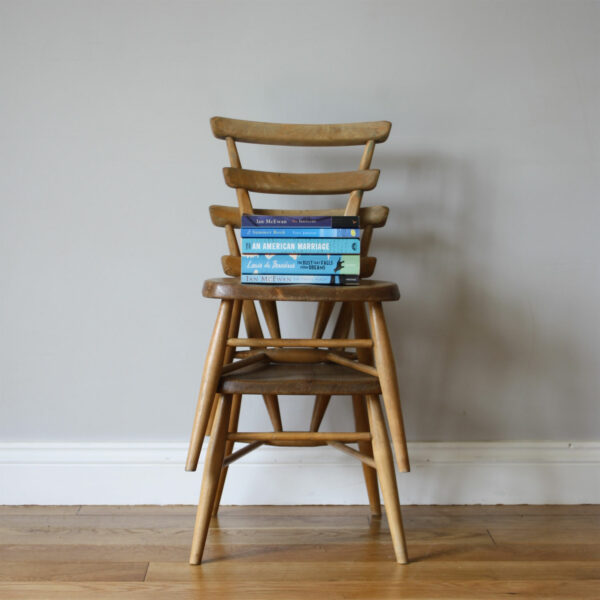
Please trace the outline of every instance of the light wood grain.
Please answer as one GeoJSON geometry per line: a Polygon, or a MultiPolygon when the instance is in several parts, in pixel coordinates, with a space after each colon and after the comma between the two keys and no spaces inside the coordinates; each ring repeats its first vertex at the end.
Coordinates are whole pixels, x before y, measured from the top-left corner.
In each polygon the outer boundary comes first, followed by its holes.
{"type": "Polygon", "coordinates": [[[240,369],[231,374],[224,375],[219,382],[219,391],[226,393],[255,394],[282,394],[297,395],[316,394],[333,395],[337,394],[344,395],[376,393],[380,392],[380,384],[378,379],[371,375],[365,374],[344,366],[327,363],[273,363],[264,365],[260,364],[240,369]]]}
{"type": "MultiPolygon", "coordinates": [[[[239,213],[252,214],[253,212],[253,208],[247,189],[242,187],[237,189],[236,188],[236,193],[238,201],[239,213]]],[[[227,149],[230,161],[231,167],[241,169],[241,163],[235,142],[232,137],[227,137],[226,140],[227,149]]],[[[237,253],[239,255],[239,249],[237,253]]]]}
{"type": "Polygon", "coordinates": [[[408,557],[402,520],[393,459],[382,409],[378,395],[366,395],[369,425],[372,435],[372,445],[374,458],[388,519],[397,562],[404,564],[408,562],[408,557]]]}
{"type": "Polygon", "coordinates": [[[220,370],[223,364],[226,348],[226,340],[231,318],[233,303],[229,299],[221,302],[207,353],[207,359],[204,367],[196,410],[186,464],[186,471],[196,471],[203,441],[207,429],[215,395],[217,388],[220,370]]]}
{"type": "Polygon", "coordinates": [[[285,173],[261,171],[224,167],[223,172],[226,184],[230,187],[266,194],[317,195],[345,194],[355,190],[371,190],[376,186],[380,171],[373,169],[369,170],[327,173],[285,173]]]}
{"type": "Polygon", "coordinates": [[[391,127],[391,123],[386,121],[340,124],[286,124],[251,121],[215,116],[210,121],[213,134],[220,139],[232,138],[241,142],[263,144],[299,146],[338,146],[359,145],[371,140],[378,142],[384,142],[388,137],[391,127]]]}
{"type": "Polygon", "coordinates": [[[327,355],[328,360],[334,363],[351,368],[359,372],[365,373],[375,377],[379,376],[377,370],[373,367],[360,362],[351,360],[344,357],[334,352],[328,352],[327,355]]]}
{"type": "Polygon", "coordinates": [[[232,397],[227,394],[220,398],[215,418],[215,425],[211,437],[206,459],[199,502],[190,555],[190,564],[196,565],[201,562],[205,544],[219,483],[227,439],[227,435],[231,410],[232,397]]]}
{"type": "MultiPolygon", "coordinates": [[[[51,560],[42,562],[38,561],[21,562],[0,561],[0,582],[12,581],[29,582],[39,581],[46,582],[84,581],[91,582],[144,581],[149,566],[148,562],[83,562],[51,560]]],[[[51,554],[48,558],[52,559],[51,554]]]]}
{"type": "Polygon", "coordinates": [[[322,337],[328,323],[335,304],[334,302],[326,301],[318,302],[317,310],[313,327],[312,338],[318,338],[322,337]]]}
{"type": "MultiPolygon", "coordinates": [[[[241,395],[237,394],[232,397],[229,421],[228,432],[237,432],[241,407],[241,395]]],[[[225,483],[228,471],[228,463],[224,459],[220,475],[212,511],[212,516],[216,516],[218,512],[225,483]]],[[[227,439],[225,443],[224,456],[227,458],[232,454],[235,443],[227,439]]],[[[247,452],[251,451],[251,447],[245,451],[247,452]]]]}
{"type": "MultiPolygon", "coordinates": [[[[484,536],[466,540],[442,540],[437,542],[413,540],[409,531],[411,564],[421,561],[449,562],[460,563],[464,561],[515,561],[519,562],[536,561],[558,561],[572,560],[584,563],[600,563],[600,549],[597,544],[574,544],[568,543],[554,544],[510,544],[494,545],[489,538],[484,536]]],[[[361,543],[332,542],[325,544],[281,544],[229,543],[206,545],[204,554],[205,561],[256,562],[288,561],[303,562],[318,560],[348,560],[364,562],[394,561],[394,551],[386,537],[386,543],[377,543],[367,539],[361,543]]],[[[78,562],[85,561],[111,562],[152,561],[174,561],[187,563],[189,555],[189,535],[186,541],[175,544],[141,544],[130,543],[88,544],[0,544],[0,560],[25,562],[54,560],[78,562]]]]}
{"type": "Polygon", "coordinates": [[[286,431],[284,432],[242,432],[232,433],[228,435],[228,439],[243,442],[249,442],[257,440],[270,441],[275,441],[279,440],[284,441],[322,441],[326,442],[331,441],[346,442],[350,443],[365,440],[370,440],[370,433],[366,432],[323,432],[301,431],[286,431]]]}
{"type": "Polygon", "coordinates": [[[266,562],[259,564],[243,562],[229,565],[224,561],[207,564],[204,570],[195,569],[183,563],[161,562],[150,562],[146,581],[190,582],[209,579],[215,581],[249,580],[253,578],[259,581],[289,581],[308,582],[341,581],[362,583],[371,581],[388,582],[473,580],[487,580],[495,582],[505,579],[518,580],[600,580],[597,563],[583,563],[576,561],[499,561],[491,563],[486,561],[463,561],[458,569],[455,562],[425,561],[401,567],[391,562],[367,563],[358,563],[354,561],[345,561],[289,563],[266,562]]]}
{"type": "MultiPolygon", "coordinates": [[[[167,597],[171,600],[197,600],[201,598],[223,600],[241,597],[251,600],[278,599],[305,600],[315,594],[315,584],[311,582],[268,582],[262,583],[254,581],[214,582],[207,580],[185,583],[174,582],[112,583],[6,583],[0,584],[0,598],[16,600],[96,600],[110,598],[126,598],[130,600],[163,600],[167,597]]],[[[400,588],[402,599],[461,599],[494,600],[511,597],[543,599],[547,600],[597,598],[599,580],[574,581],[568,580],[539,581],[507,580],[497,582],[468,580],[383,582],[371,581],[362,585],[356,582],[330,581],[319,583],[318,592],[320,597],[335,600],[384,600],[397,599],[400,588]]]]}
{"type": "MultiPolygon", "coordinates": [[[[345,214],[351,216],[357,215],[359,211],[363,195],[363,190],[354,190],[351,194],[346,206],[345,214]]],[[[370,140],[366,143],[359,166],[359,170],[366,170],[370,168],[371,163],[374,151],[375,144],[374,140],[370,140]]]]}
{"type": "MultiPolygon", "coordinates": [[[[372,516],[381,516],[381,509],[377,475],[376,469],[369,465],[363,463],[363,473],[372,516]]],[[[368,417],[364,396],[353,395],[352,399],[353,405],[353,411],[356,431],[369,431],[368,417]]],[[[372,445],[370,441],[362,441],[358,444],[360,452],[369,457],[373,457],[372,445]]]]}
{"type": "Polygon", "coordinates": [[[295,347],[318,348],[343,348],[348,347],[359,348],[370,348],[374,345],[370,338],[364,339],[324,339],[306,338],[302,339],[288,338],[232,338],[227,341],[227,346],[242,347],[251,347],[262,348],[271,347],[275,348],[280,347],[295,347]]]}
{"type": "Polygon", "coordinates": [[[399,470],[403,472],[409,471],[410,467],[399,392],[394,356],[389,335],[386,324],[382,306],[380,302],[369,303],[370,313],[371,329],[374,343],[373,347],[376,367],[378,372],[382,391],[382,395],[391,436],[392,443],[394,447],[399,470]]]}
{"type": "MultiPolygon", "coordinates": [[[[300,301],[312,302],[321,300],[350,302],[354,301],[369,302],[397,301],[400,296],[398,286],[391,282],[371,280],[361,281],[358,285],[344,286],[294,285],[286,286],[278,286],[246,284],[241,284],[238,278],[226,277],[205,280],[203,287],[203,296],[211,298],[230,299],[255,300],[300,301]]],[[[227,257],[233,260],[239,261],[239,257],[227,257]]]]}

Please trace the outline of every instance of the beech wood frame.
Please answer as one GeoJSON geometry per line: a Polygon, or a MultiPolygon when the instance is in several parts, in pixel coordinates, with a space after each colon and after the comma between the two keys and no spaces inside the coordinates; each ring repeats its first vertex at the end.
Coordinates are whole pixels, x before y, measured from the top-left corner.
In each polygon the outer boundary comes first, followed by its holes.
{"type": "MultiPolygon", "coordinates": [[[[186,465],[188,471],[196,470],[204,437],[210,433],[190,557],[190,564],[200,564],[211,517],[217,514],[229,464],[265,444],[279,446],[329,446],[361,460],[372,515],[381,515],[378,481],[381,487],[397,562],[408,562],[392,453],[379,394],[351,393],[356,431],[352,432],[319,432],[332,394],[316,394],[310,425],[307,431],[283,431],[277,394],[265,393],[263,397],[273,428],[273,432],[237,432],[242,393],[218,393],[221,376],[231,377],[241,370],[259,369],[271,363],[330,363],[359,372],[378,381],[399,471],[410,471],[394,358],[381,302],[399,298],[395,284],[367,285],[360,301],[353,299],[351,288],[338,288],[327,297],[321,286],[306,286],[293,297],[286,297],[286,287],[263,287],[253,296],[258,287],[239,284],[239,280],[225,280],[226,285],[205,285],[205,295],[221,300],[204,367],[186,465]],[[282,339],[276,301],[318,301],[311,339],[282,339]],[[322,338],[337,301],[341,304],[331,338],[322,338]],[[270,337],[266,338],[259,320],[255,302],[259,302],[270,337]],[[248,338],[238,337],[240,323],[243,318],[248,338]],[[234,451],[235,442],[247,443],[241,449],[234,451]],[[348,447],[348,443],[358,443],[358,450],[348,447]],[[353,325],[355,338],[348,338],[353,325]]],[[[211,206],[212,223],[225,229],[229,253],[222,261],[225,275],[240,276],[240,250],[234,229],[239,228],[241,214],[281,214],[285,211],[253,209],[248,189],[271,193],[350,193],[345,210],[287,211],[293,213],[359,215],[361,219],[361,278],[369,277],[375,268],[375,259],[368,254],[373,228],[384,226],[388,212],[386,207],[361,207],[363,192],[376,185],[378,172],[370,169],[375,144],[386,140],[391,126],[388,122],[335,125],[294,125],[262,123],[214,117],[211,121],[214,135],[226,141],[230,164],[224,171],[227,184],[236,188],[238,208],[211,206]],[[235,141],[283,145],[328,146],[365,144],[358,170],[350,173],[289,175],[243,170],[235,141]]]]}

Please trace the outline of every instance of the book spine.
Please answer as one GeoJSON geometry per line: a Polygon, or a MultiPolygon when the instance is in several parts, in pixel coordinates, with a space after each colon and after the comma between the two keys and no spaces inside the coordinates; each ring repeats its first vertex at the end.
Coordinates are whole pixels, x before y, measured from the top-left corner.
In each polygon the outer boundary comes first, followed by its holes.
{"type": "Polygon", "coordinates": [[[305,239],[301,238],[286,238],[282,239],[274,238],[244,238],[242,241],[242,253],[287,254],[360,254],[360,239],[336,238],[327,239],[325,238],[309,238],[305,239]]]}
{"type": "Polygon", "coordinates": [[[261,274],[322,275],[358,275],[360,271],[360,255],[269,255],[269,256],[253,254],[242,256],[242,274],[261,274]]]}
{"type": "Polygon", "coordinates": [[[359,218],[356,216],[314,216],[300,215],[296,216],[290,215],[279,216],[275,215],[242,215],[241,224],[242,228],[251,227],[304,227],[327,228],[359,228],[359,218]]]}
{"type": "Polygon", "coordinates": [[[322,228],[300,227],[296,228],[252,227],[243,227],[241,230],[241,238],[261,237],[282,238],[351,238],[360,239],[360,230],[349,228],[322,228]]]}
{"type": "Polygon", "coordinates": [[[264,284],[301,284],[310,285],[314,284],[325,285],[357,285],[359,282],[359,275],[305,275],[249,274],[243,274],[241,277],[241,283],[264,284]]]}

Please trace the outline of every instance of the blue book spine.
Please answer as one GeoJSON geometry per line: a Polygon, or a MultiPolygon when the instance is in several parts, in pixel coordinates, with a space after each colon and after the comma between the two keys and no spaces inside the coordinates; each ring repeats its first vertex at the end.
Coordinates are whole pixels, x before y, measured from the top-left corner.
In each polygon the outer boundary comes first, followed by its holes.
{"type": "Polygon", "coordinates": [[[244,226],[241,230],[241,238],[261,237],[284,238],[290,237],[295,238],[360,238],[360,230],[348,228],[309,228],[311,227],[296,228],[250,227],[246,228],[244,226]]]}
{"type": "Polygon", "coordinates": [[[275,274],[308,275],[318,274],[325,275],[358,275],[360,271],[360,255],[259,255],[242,255],[242,274],[275,274]]]}
{"type": "Polygon", "coordinates": [[[355,216],[337,216],[281,215],[265,215],[243,214],[241,220],[241,225],[243,228],[250,227],[302,227],[325,228],[359,228],[359,217],[355,216]]]}
{"type": "Polygon", "coordinates": [[[310,285],[314,284],[323,285],[357,285],[359,282],[359,275],[294,275],[260,274],[245,274],[241,276],[241,282],[250,284],[301,284],[310,285]]]}
{"type": "Polygon", "coordinates": [[[347,238],[242,238],[242,253],[285,254],[360,254],[360,240],[347,238]]]}

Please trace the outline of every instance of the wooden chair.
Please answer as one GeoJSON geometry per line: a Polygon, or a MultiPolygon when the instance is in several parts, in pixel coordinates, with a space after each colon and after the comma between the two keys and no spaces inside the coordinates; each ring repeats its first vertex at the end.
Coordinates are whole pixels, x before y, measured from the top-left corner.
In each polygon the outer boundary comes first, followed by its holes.
{"type": "Polygon", "coordinates": [[[231,166],[223,169],[227,185],[236,189],[238,207],[210,206],[212,223],[225,229],[229,252],[221,261],[226,277],[206,280],[202,295],[220,300],[216,322],[207,353],[185,470],[195,471],[205,435],[211,433],[206,459],[189,563],[200,564],[212,515],[217,514],[228,465],[264,444],[279,446],[330,446],[361,460],[372,514],[380,515],[379,478],[397,562],[408,562],[392,453],[380,400],[381,394],[400,471],[409,471],[409,464],[394,359],[381,303],[400,299],[396,283],[370,280],[376,260],[368,255],[373,229],[384,226],[389,211],[385,206],[361,207],[362,193],[375,187],[380,171],[370,169],[375,144],[386,140],[392,125],[386,121],[335,125],[297,125],[254,122],[215,117],[210,121],[215,136],[226,141],[231,166]],[[240,284],[241,265],[240,252],[234,229],[240,227],[242,213],[266,214],[359,215],[361,229],[361,284],[354,286],[285,285],[281,286],[240,284]],[[358,170],[338,173],[298,174],[244,170],[241,165],[236,142],[297,146],[334,146],[365,145],[358,170]],[[350,194],[345,209],[297,210],[254,209],[248,192],[287,194],[350,194]],[[276,302],[318,302],[311,338],[282,339],[276,302]],[[278,395],[316,395],[310,426],[306,431],[283,431],[278,400],[278,395]],[[237,427],[243,394],[262,394],[274,430],[270,432],[239,432],[237,427]],[[324,432],[318,431],[331,395],[351,395],[356,432],[324,432]],[[340,308],[331,339],[322,337],[337,302],[340,308]],[[264,337],[255,303],[261,306],[270,337],[264,337]],[[242,316],[248,337],[237,337],[242,316]],[[248,444],[233,452],[235,441],[248,444]],[[358,451],[348,445],[357,442],[358,451]],[[348,338],[353,325],[354,337],[348,338]]]}

